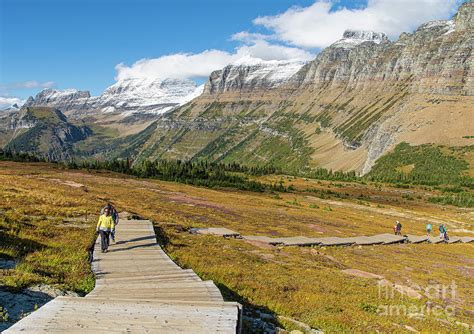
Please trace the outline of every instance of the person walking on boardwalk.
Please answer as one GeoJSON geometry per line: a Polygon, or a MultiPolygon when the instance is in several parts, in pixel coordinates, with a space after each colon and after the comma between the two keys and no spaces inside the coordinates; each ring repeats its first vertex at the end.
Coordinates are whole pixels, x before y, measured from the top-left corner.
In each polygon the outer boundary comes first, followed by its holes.
{"type": "MultiPolygon", "coordinates": [[[[113,205],[109,203],[101,209],[100,214],[103,215],[106,208],[108,208],[110,211],[111,216],[114,221],[114,225],[117,226],[119,222],[119,216],[117,211],[113,205]]],[[[115,242],[115,229],[110,235],[111,239],[115,242]]]]}
{"type": "Polygon", "coordinates": [[[396,221],[396,233],[394,234],[398,235],[401,235],[402,224],[398,221],[396,221]]]}
{"type": "Polygon", "coordinates": [[[100,234],[101,238],[101,249],[104,254],[108,251],[108,247],[110,242],[110,235],[115,229],[115,225],[110,210],[111,209],[107,207],[104,209],[104,213],[99,217],[98,225],[97,223],[96,231],[100,234]]]}
{"type": "Polygon", "coordinates": [[[426,226],[427,236],[429,237],[431,236],[432,226],[429,222],[426,226]]]}
{"type": "Polygon", "coordinates": [[[444,224],[442,224],[439,226],[440,238],[440,239],[444,239],[445,237],[446,227],[445,229],[444,224]]]}
{"type": "Polygon", "coordinates": [[[446,242],[449,241],[449,238],[446,226],[443,225],[444,230],[443,237],[443,238],[446,242]]]}

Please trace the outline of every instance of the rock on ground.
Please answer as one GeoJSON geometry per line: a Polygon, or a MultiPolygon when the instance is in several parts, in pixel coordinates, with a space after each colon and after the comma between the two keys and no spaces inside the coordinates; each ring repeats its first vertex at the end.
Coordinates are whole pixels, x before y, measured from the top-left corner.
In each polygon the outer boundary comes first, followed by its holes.
{"type": "Polygon", "coordinates": [[[0,331],[3,331],[25,316],[48,302],[58,296],[79,296],[76,293],[68,291],[64,291],[48,285],[40,284],[28,288],[16,293],[4,290],[0,290],[0,305],[5,309],[8,314],[8,321],[4,322],[0,322],[0,331]]]}

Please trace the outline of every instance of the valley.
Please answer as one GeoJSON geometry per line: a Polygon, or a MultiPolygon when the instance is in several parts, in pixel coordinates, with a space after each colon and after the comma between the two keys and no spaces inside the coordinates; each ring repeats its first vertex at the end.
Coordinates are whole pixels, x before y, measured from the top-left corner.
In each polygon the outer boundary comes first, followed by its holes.
{"type": "MultiPolygon", "coordinates": [[[[212,279],[227,299],[240,301],[248,309],[274,315],[279,327],[294,328],[294,323],[284,321],[286,316],[327,332],[375,330],[404,332],[411,328],[419,330],[462,332],[465,324],[472,324],[472,280],[473,244],[400,244],[381,246],[317,247],[277,247],[258,242],[188,234],[191,227],[225,227],[246,235],[289,236],[304,235],[312,237],[369,235],[379,233],[390,233],[395,219],[403,223],[403,233],[422,235],[427,221],[436,226],[441,223],[446,224],[451,235],[472,236],[474,232],[472,210],[429,202],[428,198],[436,195],[441,191],[423,186],[400,188],[381,183],[359,183],[305,179],[289,176],[257,176],[262,183],[281,179],[286,187],[292,186],[292,192],[269,192],[259,193],[226,189],[210,189],[150,179],[142,179],[106,171],[66,170],[55,164],[0,162],[0,185],[2,194],[1,221],[2,240],[18,240],[1,249],[1,256],[18,261],[16,267],[3,272],[0,283],[13,289],[21,289],[33,284],[44,283],[81,293],[90,291],[94,284],[87,260],[87,249],[93,235],[93,227],[100,207],[109,200],[119,209],[153,220],[158,239],[168,254],[181,266],[193,269],[202,279],[212,279]],[[411,297],[399,292],[389,296],[380,295],[380,276],[403,291],[417,291],[422,297],[411,297]],[[456,284],[455,296],[425,296],[428,288],[451,285],[454,280],[456,284]],[[379,310],[384,304],[411,310],[407,313],[382,315],[379,310]],[[439,306],[445,311],[433,313],[420,312],[426,305],[439,306]],[[453,317],[447,307],[452,305],[456,311],[453,317]]],[[[252,326],[252,322],[248,319],[246,326],[252,326]]]]}

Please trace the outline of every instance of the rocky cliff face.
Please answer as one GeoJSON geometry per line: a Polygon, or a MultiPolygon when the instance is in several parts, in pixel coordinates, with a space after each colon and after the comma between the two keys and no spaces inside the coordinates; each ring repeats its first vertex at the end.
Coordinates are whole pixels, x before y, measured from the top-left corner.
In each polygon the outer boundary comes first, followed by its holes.
{"type": "Polygon", "coordinates": [[[332,44],[333,47],[346,48],[351,48],[358,45],[366,42],[378,44],[383,43],[388,43],[389,41],[387,36],[383,33],[371,31],[346,30],[343,34],[343,38],[332,44]]]}
{"type": "Polygon", "coordinates": [[[402,34],[396,42],[390,43],[386,38],[378,39],[377,43],[363,38],[357,45],[357,38],[350,38],[350,44],[345,38],[333,44],[318,55],[316,59],[303,68],[298,75],[302,80],[303,85],[321,86],[325,85],[340,86],[351,89],[364,88],[376,83],[386,89],[390,89],[391,84],[405,80],[409,81],[410,92],[473,95],[473,86],[466,84],[465,79],[473,75],[469,60],[471,56],[472,42],[472,31],[464,29],[464,22],[454,21],[437,21],[428,23],[421,26],[412,34],[402,34]]]}
{"type": "Polygon", "coordinates": [[[131,150],[139,159],[160,157],[171,158],[205,158],[224,162],[235,161],[247,164],[274,164],[289,168],[298,169],[319,166],[334,169],[368,171],[376,159],[403,140],[413,144],[434,143],[452,145],[470,145],[470,140],[462,137],[474,134],[472,111],[474,90],[473,81],[473,3],[465,3],[452,21],[437,21],[424,24],[412,33],[404,33],[395,42],[390,42],[383,33],[350,31],[345,32],[343,38],[324,50],[312,61],[300,67],[293,66],[283,80],[272,80],[272,75],[281,72],[282,68],[260,64],[229,66],[212,74],[207,82],[202,96],[166,115],[144,131],[140,144],[131,150]]]}
{"type": "Polygon", "coordinates": [[[193,81],[187,80],[170,80],[129,79],[119,81],[105,90],[100,96],[91,97],[88,91],[67,90],[61,91],[50,89],[46,89],[37,94],[35,98],[30,97],[25,104],[25,107],[54,107],[73,117],[78,117],[92,115],[98,113],[117,113],[125,116],[133,114],[161,114],[175,107],[185,103],[197,96],[202,92],[202,87],[198,87],[193,81]]]}
{"type": "Polygon", "coordinates": [[[235,91],[243,91],[250,92],[254,90],[273,89],[284,85],[306,62],[296,60],[292,61],[260,61],[253,59],[244,59],[237,63],[225,67],[224,69],[213,72],[206,83],[204,89],[204,93],[209,95],[218,94],[235,91]]]}
{"type": "Polygon", "coordinates": [[[69,89],[61,91],[48,88],[43,90],[36,95],[35,98],[29,97],[23,107],[55,107],[59,109],[67,111],[72,110],[81,110],[85,105],[87,101],[90,97],[89,91],[80,91],[73,89],[69,89]]]}

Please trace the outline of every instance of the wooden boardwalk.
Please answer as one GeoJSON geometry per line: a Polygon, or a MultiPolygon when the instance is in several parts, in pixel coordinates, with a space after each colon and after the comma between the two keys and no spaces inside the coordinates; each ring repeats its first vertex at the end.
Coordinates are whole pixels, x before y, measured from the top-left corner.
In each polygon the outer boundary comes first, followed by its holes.
{"type": "Polygon", "coordinates": [[[474,237],[466,236],[461,237],[453,236],[447,241],[438,237],[429,237],[425,235],[420,236],[414,235],[396,235],[389,233],[367,236],[339,237],[310,237],[304,236],[282,237],[275,237],[248,235],[243,236],[239,233],[225,228],[216,227],[218,228],[196,228],[189,231],[193,234],[208,234],[222,236],[227,238],[231,237],[253,241],[261,242],[277,246],[309,246],[322,247],[326,246],[377,245],[387,245],[401,243],[411,243],[415,244],[424,243],[430,243],[435,244],[444,243],[448,244],[457,243],[474,243],[474,237]]]}
{"type": "Polygon", "coordinates": [[[85,297],[58,297],[7,329],[4,333],[226,333],[237,333],[240,329],[240,304],[232,302],[224,302],[221,294],[212,281],[203,281],[191,270],[185,270],[176,265],[164,252],[157,243],[152,223],[147,220],[121,220],[117,230],[117,243],[111,245],[107,254],[100,253],[100,243],[96,242],[92,267],[96,277],[96,288],[85,297]]]}

